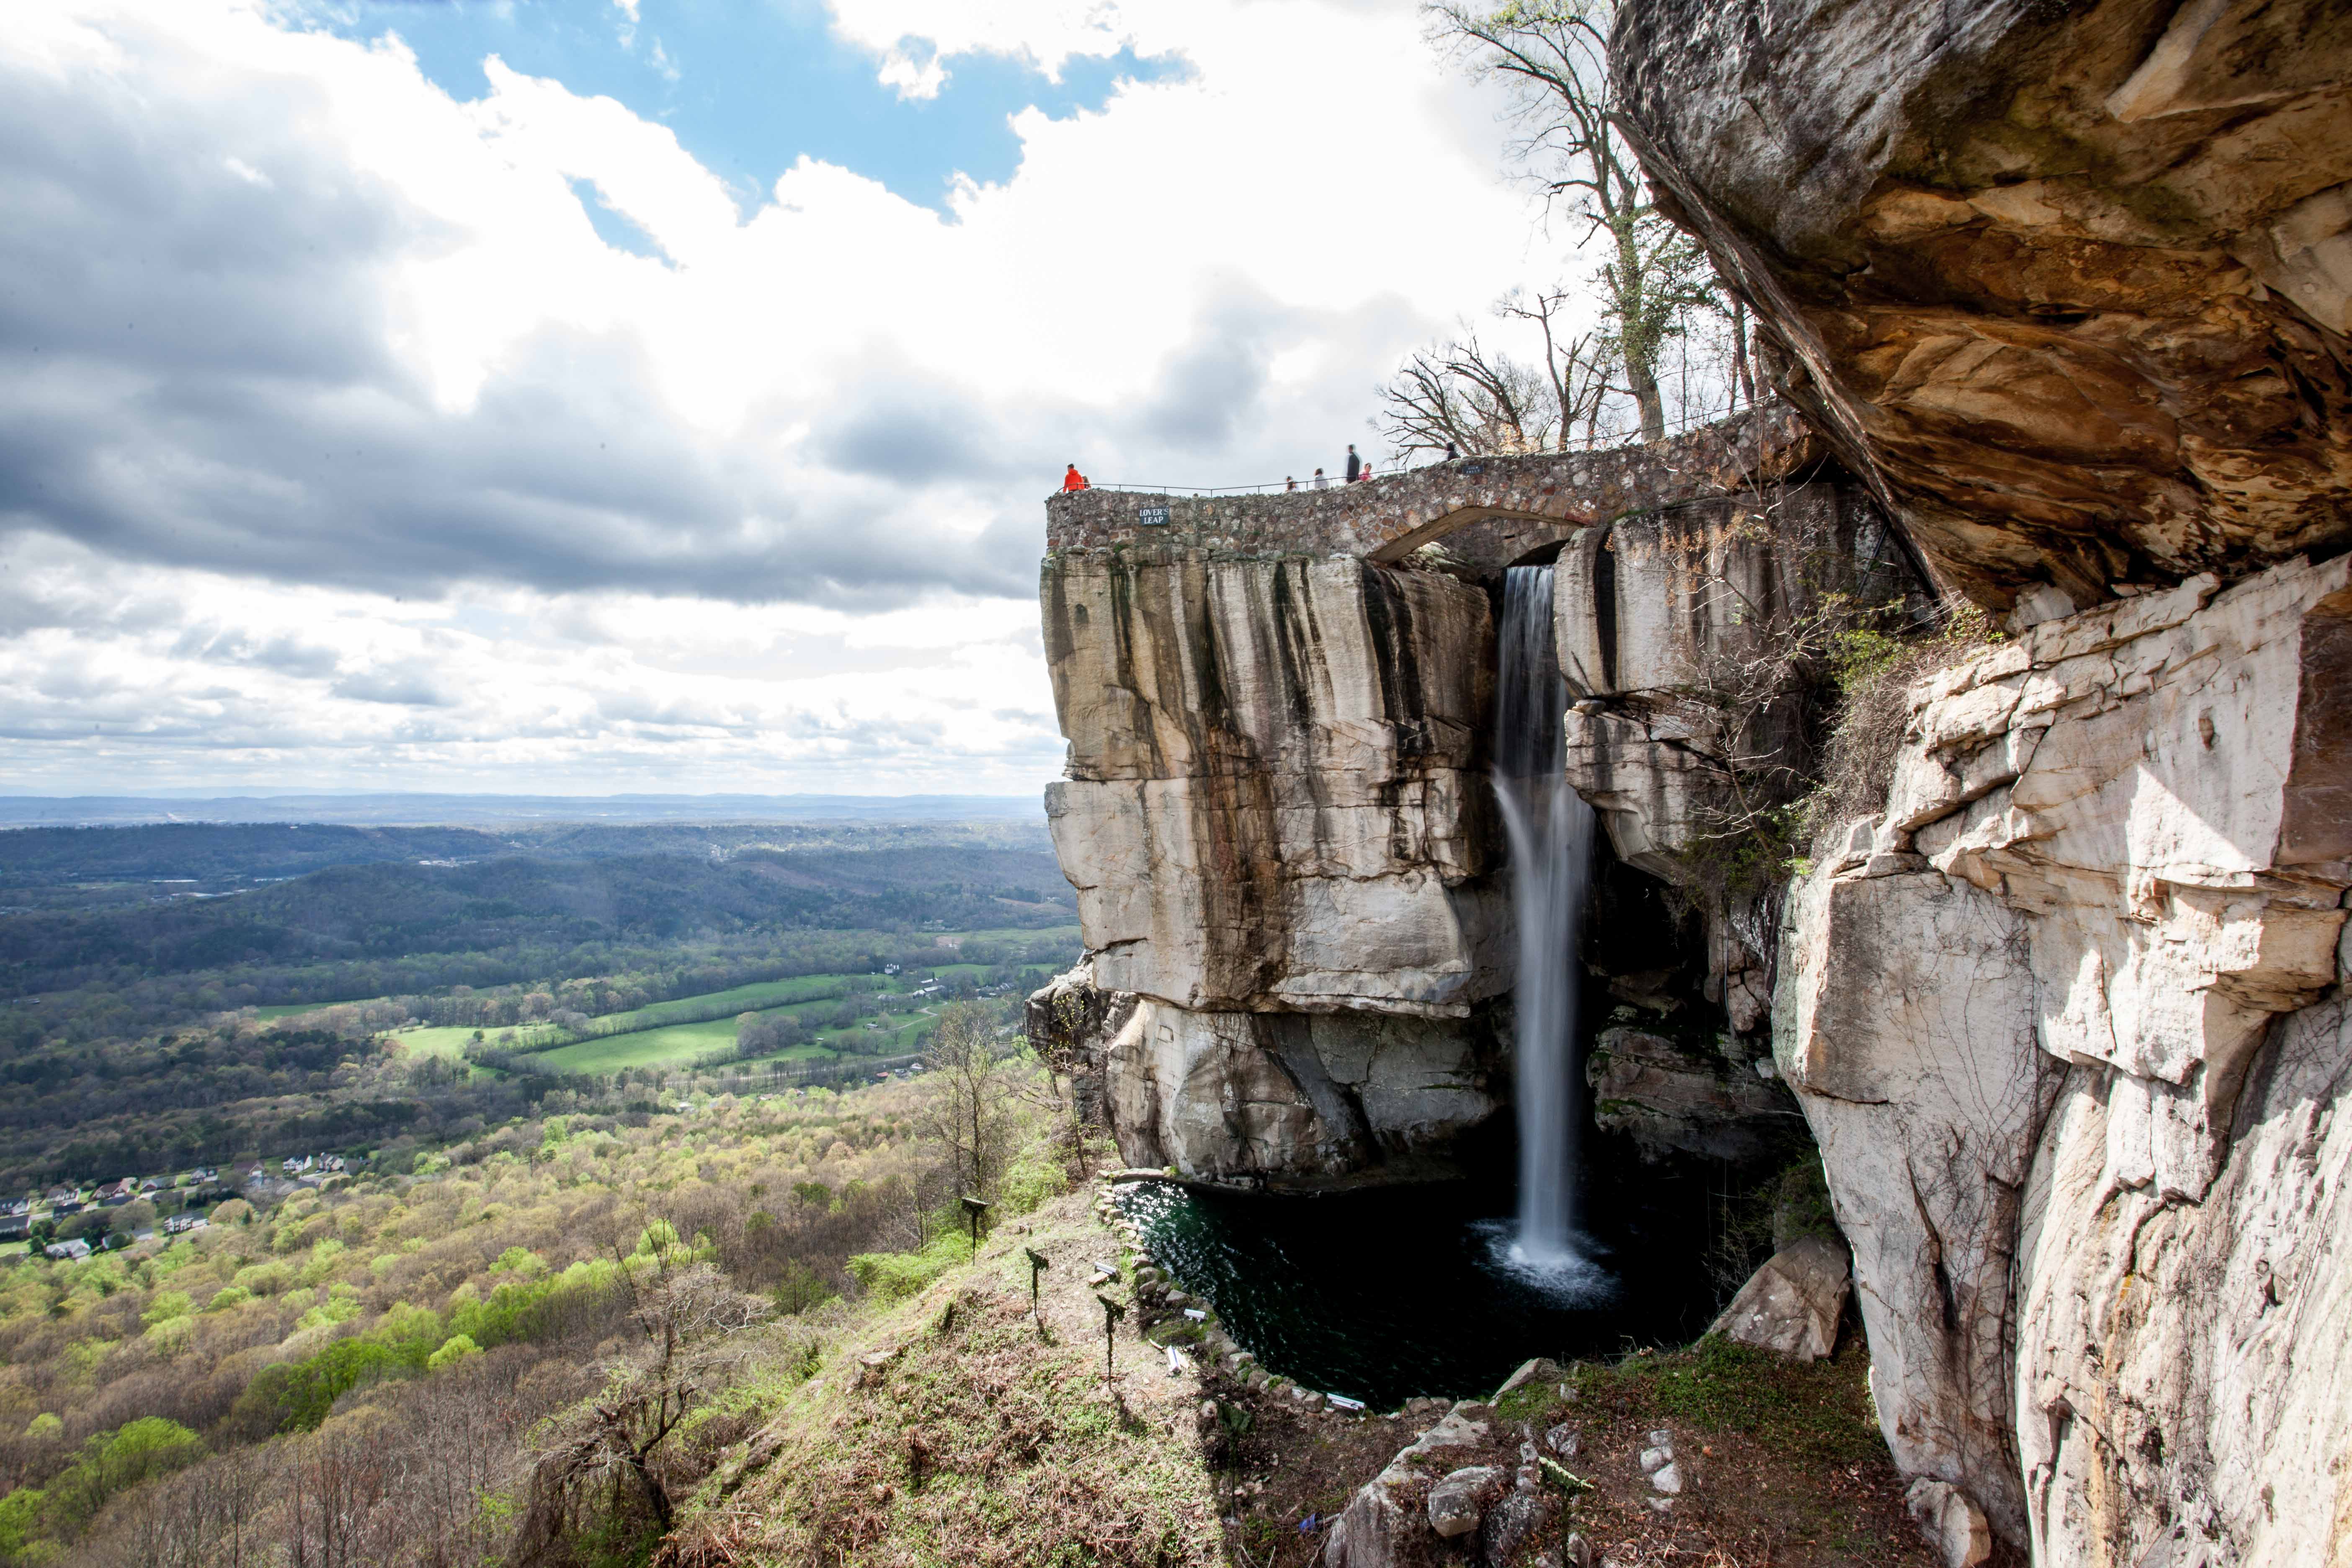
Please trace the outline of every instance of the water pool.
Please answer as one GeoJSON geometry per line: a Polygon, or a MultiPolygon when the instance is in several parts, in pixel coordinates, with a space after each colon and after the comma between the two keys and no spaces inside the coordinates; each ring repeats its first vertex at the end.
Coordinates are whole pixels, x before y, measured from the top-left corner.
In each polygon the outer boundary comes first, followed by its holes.
{"type": "Polygon", "coordinates": [[[1650,1176],[1589,1194],[1588,1213],[1611,1224],[1590,1246],[1586,1268],[1538,1274],[1511,1260],[1512,1198],[1508,1190],[1465,1182],[1307,1196],[1230,1194],[1150,1182],[1120,1188],[1120,1206],[1139,1223],[1150,1252],[1185,1289],[1212,1302],[1225,1328],[1268,1372],[1390,1410],[1412,1395],[1485,1396],[1530,1355],[1567,1360],[1696,1339],[1715,1311],[1715,1287],[1703,1264],[1709,1202],[1703,1179],[1650,1176]]]}

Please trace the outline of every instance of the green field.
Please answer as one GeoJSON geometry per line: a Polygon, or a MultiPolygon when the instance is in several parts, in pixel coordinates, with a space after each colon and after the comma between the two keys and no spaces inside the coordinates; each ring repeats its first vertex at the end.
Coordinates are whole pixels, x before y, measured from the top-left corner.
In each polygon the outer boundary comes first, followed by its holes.
{"type": "MultiPolygon", "coordinates": [[[[631,1012],[604,1016],[597,1023],[638,1026],[623,1032],[532,1054],[532,1065],[559,1072],[601,1074],[648,1067],[682,1066],[734,1049],[740,1013],[782,1012],[798,1016],[883,991],[897,992],[921,983],[919,973],[888,977],[868,973],[832,973],[758,983],[647,1005],[631,1012]],[[693,1017],[721,1005],[727,1015],[711,1020],[693,1017]],[[834,994],[846,983],[849,995],[834,994]]],[[[879,1017],[883,1028],[826,1026],[811,1043],[761,1060],[827,1061],[844,1058],[908,1055],[933,1018],[925,1007],[904,1005],[879,1017]]],[[[420,1027],[398,1031],[394,1037],[416,1054],[457,1058],[478,1032],[471,1027],[420,1027]]],[[[973,963],[942,962],[918,966],[940,979],[980,979],[990,966],[973,963]]],[[[961,933],[966,939],[1066,934],[1076,941],[1077,927],[1060,932],[1017,930],[961,933]]],[[[266,1016],[285,1016],[335,1004],[314,1004],[258,1010],[266,1016]]],[[[534,1028],[524,1025],[514,1032],[527,1047],[534,1028]]],[[[941,960],[954,960],[954,950],[940,949],[941,960]]],[[[504,1029],[483,1031],[493,1043],[504,1029]]]]}
{"type": "MultiPolygon", "coordinates": [[[[454,1027],[450,1030],[436,1030],[426,1026],[425,1030],[393,1030],[393,1037],[417,1056],[460,1056],[474,1035],[484,1035],[488,1039],[494,1039],[507,1030],[467,1030],[464,1027],[454,1027]]],[[[530,1025],[525,1025],[514,1033],[519,1040],[530,1034],[530,1025]]]]}

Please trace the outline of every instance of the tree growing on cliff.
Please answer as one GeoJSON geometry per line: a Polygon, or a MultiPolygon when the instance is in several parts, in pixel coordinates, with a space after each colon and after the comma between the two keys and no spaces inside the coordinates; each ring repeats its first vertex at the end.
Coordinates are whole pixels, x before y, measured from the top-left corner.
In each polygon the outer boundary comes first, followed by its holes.
{"type": "MultiPolygon", "coordinates": [[[[1490,11],[1452,0],[1432,0],[1424,7],[1433,40],[1475,74],[1499,82],[1508,90],[1511,115],[1525,132],[1512,151],[1528,174],[1602,244],[1597,276],[1601,329],[1579,353],[1614,373],[1599,388],[1631,399],[1643,440],[1662,438],[1667,428],[1668,346],[1703,323],[1709,340],[1721,337],[1728,363],[1702,376],[1752,394],[1744,317],[1735,312],[1702,247],[1658,212],[1632,146],[1622,131],[1608,68],[1608,37],[1614,8],[1605,0],[1517,0],[1490,11]]],[[[1547,309],[1545,341],[1553,361],[1575,363],[1554,341],[1547,309]]],[[[1689,360],[1685,355],[1683,403],[1687,413],[1689,360]]]]}

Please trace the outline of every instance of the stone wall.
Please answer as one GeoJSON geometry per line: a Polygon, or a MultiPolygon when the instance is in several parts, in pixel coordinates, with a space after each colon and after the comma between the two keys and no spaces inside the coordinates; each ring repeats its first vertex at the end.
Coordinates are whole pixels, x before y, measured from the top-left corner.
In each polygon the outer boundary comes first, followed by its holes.
{"type": "Polygon", "coordinates": [[[1355,485],[1336,482],[1330,489],[1197,498],[1097,489],[1056,494],[1047,501],[1047,552],[1118,550],[1130,559],[1336,556],[1392,563],[1423,543],[1444,538],[1452,553],[1474,564],[1496,567],[1561,537],[1566,529],[1607,521],[1623,513],[1779,481],[1818,464],[1823,449],[1791,409],[1775,404],[1698,428],[1667,442],[1593,451],[1463,458],[1355,485]],[[1145,512],[1166,513],[1164,522],[1145,523],[1145,512]]]}

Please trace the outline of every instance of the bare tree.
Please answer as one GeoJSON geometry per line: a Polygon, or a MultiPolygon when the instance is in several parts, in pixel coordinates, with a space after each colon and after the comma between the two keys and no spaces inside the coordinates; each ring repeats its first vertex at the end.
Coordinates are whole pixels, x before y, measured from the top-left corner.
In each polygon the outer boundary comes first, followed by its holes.
{"type": "Polygon", "coordinates": [[[959,1002],[942,1005],[925,1056],[931,1098],[926,1110],[924,1130],[939,1139],[947,1155],[957,1188],[961,1192],[990,1197],[1010,1156],[1016,1125],[1017,1089],[1009,1063],[997,1053],[988,1010],[977,1004],[959,1002]]]}
{"type": "Polygon", "coordinates": [[[1614,9],[1608,0],[1516,0],[1490,11],[1452,0],[1433,0],[1423,7],[1433,39],[1476,73],[1501,81],[1510,91],[1513,115],[1527,132],[1514,153],[1546,192],[1607,239],[1607,257],[1599,270],[1606,346],[1615,360],[1645,440],[1660,439],[1666,430],[1665,397],[1660,376],[1664,345],[1687,326],[1694,313],[1724,310],[1723,291],[1700,246],[1658,213],[1633,149],[1621,129],[1608,68],[1607,41],[1614,9]]]}
{"type": "Polygon", "coordinates": [[[662,1447],[714,1386],[721,1386],[739,1359],[727,1340],[772,1312],[769,1301],[738,1291],[718,1269],[689,1259],[688,1248],[656,1245],[649,1257],[620,1257],[620,1273],[635,1299],[631,1317],[641,1341],[635,1352],[606,1367],[604,1389],[555,1421],[532,1475],[526,1510],[506,1559],[512,1565],[552,1561],[576,1521],[601,1503],[614,1514],[638,1513],[656,1532],[669,1530],[676,1507],[661,1468],[662,1447]]]}
{"type": "Polygon", "coordinates": [[[1562,319],[1571,294],[1563,288],[1528,292],[1515,289],[1495,304],[1496,317],[1533,327],[1542,342],[1542,361],[1532,364],[1485,347],[1466,324],[1460,337],[1415,352],[1379,394],[1381,403],[1381,431],[1391,446],[1405,450],[1454,450],[1465,454],[1509,454],[1568,448],[1582,423],[1587,445],[1593,439],[1605,396],[1614,388],[1607,374],[1612,357],[1600,334],[1566,335],[1562,319]]]}

